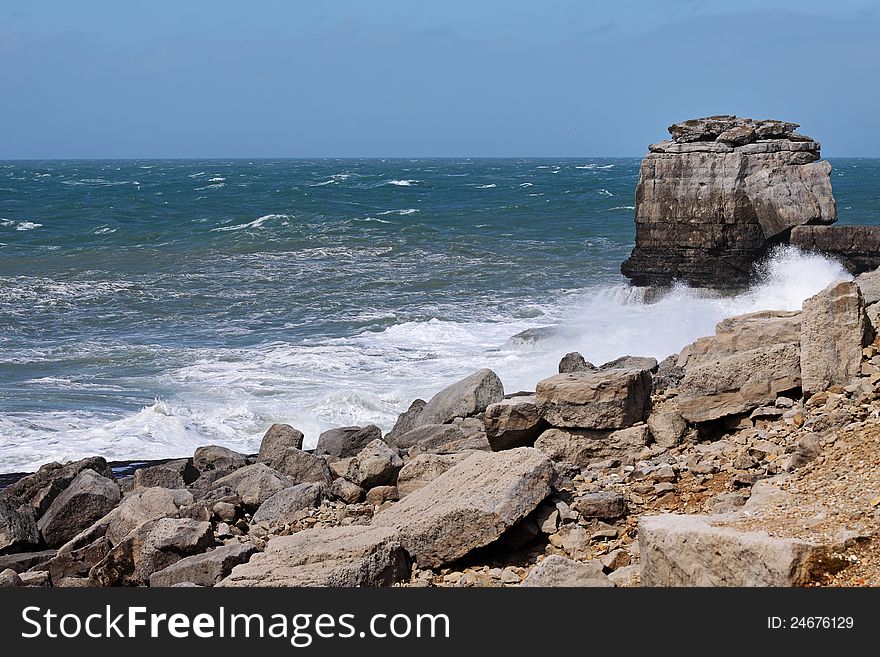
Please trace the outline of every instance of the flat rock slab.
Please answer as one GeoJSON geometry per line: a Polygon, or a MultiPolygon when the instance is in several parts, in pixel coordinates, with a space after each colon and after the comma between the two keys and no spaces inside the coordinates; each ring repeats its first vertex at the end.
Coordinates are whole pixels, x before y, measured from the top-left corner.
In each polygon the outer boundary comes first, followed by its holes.
{"type": "Polygon", "coordinates": [[[389,586],[410,576],[410,564],[393,529],[368,526],[342,526],[325,529],[309,530],[269,540],[265,552],[254,555],[248,563],[236,566],[228,577],[221,581],[218,586],[244,587],[313,586],[327,587],[389,586]]]}
{"type": "Polygon", "coordinates": [[[224,577],[228,575],[235,566],[246,562],[256,551],[256,547],[251,544],[232,544],[216,548],[202,554],[198,554],[187,557],[151,575],[149,581],[151,587],[168,587],[184,583],[188,583],[200,586],[213,586],[224,577]]]}
{"type": "Polygon", "coordinates": [[[496,453],[475,453],[393,506],[379,513],[373,520],[373,525],[398,530],[402,545],[420,566],[434,568],[455,561],[475,549],[492,543],[506,530],[537,507],[550,493],[555,474],[552,462],[541,452],[532,448],[518,448],[496,453]]]}
{"type": "Polygon", "coordinates": [[[558,374],[537,383],[535,399],[540,416],[554,427],[593,429],[620,429],[644,420],[649,406],[652,384],[652,378],[649,369],[609,369],[601,371],[558,374]]]}
{"type": "Polygon", "coordinates": [[[604,573],[602,564],[598,561],[580,562],[557,555],[551,555],[546,558],[532,570],[519,586],[526,587],[610,587],[615,586],[604,573]]]}
{"type": "Polygon", "coordinates": [[[829,550],[824,546],[794,539],[774,538],[763,532],[748,532],[717,525],[720,517],[666,514],[642,517],[638,528],[641,568],[641,582],[643,586],[735,586],[740,587],[773,586],[785,587],[802,585],[810,581],[816,568],[829,558],[829,550]]]}

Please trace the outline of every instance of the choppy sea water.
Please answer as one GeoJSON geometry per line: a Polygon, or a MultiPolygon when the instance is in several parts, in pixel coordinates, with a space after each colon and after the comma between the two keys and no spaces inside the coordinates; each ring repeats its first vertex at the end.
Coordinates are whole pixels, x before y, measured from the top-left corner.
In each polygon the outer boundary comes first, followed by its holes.
{"type": "MultiPolygon", "coordinates": [[[[617,270],[634,243],[633,199],[639,164],[637,159],[576,160],[0,161],[0,472],[32,469],[45,462],[99,454],[111,459],[187,456],[199,445],[216,443],[249,452],[271,422],[287,422],[301,429],[311,445],[322,430],[339,425],[375,423],[387,429],[415,397],[427,398],[445,385],[483,366],[495,369],[509,391],[532,389],[537,380],[554,372],[560,356],[575,349],[597,364],[627,353],[665,357],[712,328],[723,316],[767,308],[793,308],[844,272],[835,262],[789,250],[779,252],[764,268],[760,285],[734,298],[706,299],[682,287],[649,304],[627,286],[617,270]],[[520,330],[558,326],[558,337],[531,345],[508,340],[520,330]]],[[[832,160],[834,188],[842,223],[880,222],[880,160],[832,160]]]]}

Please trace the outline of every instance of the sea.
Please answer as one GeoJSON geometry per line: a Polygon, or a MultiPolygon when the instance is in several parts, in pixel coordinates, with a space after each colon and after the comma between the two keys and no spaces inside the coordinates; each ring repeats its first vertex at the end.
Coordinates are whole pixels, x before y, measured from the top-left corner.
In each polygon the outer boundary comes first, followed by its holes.
{"type": "MultiPolygon", "coordinates": [[[[484,159],[0,161],[0,472],[31,471],[44,463],[100,454],[111,461],[189,456],[198,445],[219,444],[252,454],[270,423],[287,422],[304,432],[309,447],[326,428],[374,423],[387,430],[416,397],[426,399],[448,384],[484,366],[498,372],[507,392],[533,389],[538,380],[554,373],[561,355],[576,350],[597,365],[625,354],[665,358],[699,336],[711,334],[722,317],[768,308],[798,309],[804,299],[847,273],[834,261],[785,247],[760,264],[756,286],[736,296],[710,297],[681,285],[654,299],[628,286],[618,270],[634,244],[634,196],[640,159],[484,159]],[[551,337],[535,341],[510,339],[524,330],[554,326],[551,337]]],[[[880,224],[880,160],[832,159],[832,178],[841,224],[880,224]]]]}

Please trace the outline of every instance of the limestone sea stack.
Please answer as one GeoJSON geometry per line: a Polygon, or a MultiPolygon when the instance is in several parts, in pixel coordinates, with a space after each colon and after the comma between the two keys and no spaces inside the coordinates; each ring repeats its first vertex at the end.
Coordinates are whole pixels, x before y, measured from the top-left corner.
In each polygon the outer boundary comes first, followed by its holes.
{"type": "Polygon", "coordinates": [[[735,288],[749,284],[755,265],[774,245],[788,242],[793,228],[803,225],[830,225],[838,219],[829,173],[832,165],[820,159],[820,143],[795,131],[799,124],[773,120],[755,120],[726,114],[676,123],[668,128],[673,139],[651,145],[641,165],[635,201],[636,243],[631,256],[620,269],[635,285],[668,285],[677,280],[696,287],[735,288]]]}

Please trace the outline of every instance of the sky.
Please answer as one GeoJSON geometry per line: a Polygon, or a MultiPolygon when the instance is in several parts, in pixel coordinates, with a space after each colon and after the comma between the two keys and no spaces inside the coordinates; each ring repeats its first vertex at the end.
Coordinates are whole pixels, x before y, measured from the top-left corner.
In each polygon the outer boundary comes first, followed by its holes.
{"type": "Polygon", "coordinates": [[[790,120],[823,144],[823,155],[880,157],[880,0],[531,0],[336,0],[329,2],[274,0],[152,0],[146,3],[111,0],[0,0],[0,158],[361,157],[537,157],[642,156],[648,144],[665,138],[669,123],[716,113],[790,120]]]}

